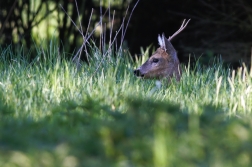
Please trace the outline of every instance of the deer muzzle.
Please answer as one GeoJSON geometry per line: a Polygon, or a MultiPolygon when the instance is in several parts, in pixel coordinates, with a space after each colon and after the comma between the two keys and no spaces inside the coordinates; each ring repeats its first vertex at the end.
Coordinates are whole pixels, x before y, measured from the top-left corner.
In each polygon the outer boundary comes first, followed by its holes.
{"type": "Polygon", "coordinates": [[[138,69],[134,70],[134,75],[138,77],[144,77],[144,75],[141,71],[139,67],[138,69]]]}

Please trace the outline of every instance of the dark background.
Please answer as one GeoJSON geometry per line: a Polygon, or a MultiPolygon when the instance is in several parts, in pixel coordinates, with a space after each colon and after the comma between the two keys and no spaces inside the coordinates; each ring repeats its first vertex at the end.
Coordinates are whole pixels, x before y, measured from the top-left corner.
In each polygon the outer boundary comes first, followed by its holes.
{"type": "MultiPolygon", "coordinates": [[[[108,8],[109,1],[89,0],[77,0],[79,12],[82,17],[81,22],[84,34],[88,31],[90,34],[101,18],[100,15],[103,14],[103,24],[106,28],[104,41],[109,42],[109,37],[110,29],[108,24],[112,17],[113,11],[115,11],[112,37],[114,37],[124,20],[124,27],[120,30],[127,33],[123,39],[124,43],[124,49],[128,49],[132,55],[141,55],[140,48],[146,49],[149,46],[154,49],[158,46],[157,38],[158,34],[165,33],[167,37],[171,36],[180,26],[183,20],[192,18],[186,29],[174,38],[172,42],[178,53],[179,58],[182,62],[187,63],[190,57],[201,57],[201,62],[206,64],[210,62],[215,58],[221,56],[225,63],[230,64],[235,67],[240,66],[242,61],[250,65],[250,59],[252,43],[252,4],[250,0],[222,0],[218,1],[214,0],[178,0],[174,1],[170,0],[140,0],[133,12],[134,6],[138,0],[127,0],[111,1],[110,7],[108,8]],[[88,23],[92,12],[91,24],[88,23]],[[128,27],[126,25],[132,13],[128,27]],[[128,12],[126,12],[129,6],[128,12]]],[[[33,28],[38,27],[45,20],[49,17],[57,22],[56,30],[58,33],[57,40],[60,45],[60,50],[71,53],[77,50],[80,46],[82,42],[82,37],[73,24],[69,24],[70,20],[60,6],[64,8],[74,22],[78,24],[78,14],[76,9],[74,0],[40,0],[37,8],[33,7],[35,0],[0,0],[0,44],[2,48],[11,44],[15,47],[22,47],[31,52],[34,50],[34,45],[41,45],[35,40],[36,36],[32,35],[33,28]],[[57,12],[56,16],[52,17],[51,14],[57,12]]],[[[98,34],[91,37],[97,44],[101,44],[98,34]]],[[[119,44],[122,36],[120,33],[117,38],[119,44]]],[[[48,35],[48,42],[53,37],[48,35]]],[[[83,52],[83,59],[85,60],[85,52],[83,52]]],[[[48,32],[39,32],[43,34],[48,32]]]]}

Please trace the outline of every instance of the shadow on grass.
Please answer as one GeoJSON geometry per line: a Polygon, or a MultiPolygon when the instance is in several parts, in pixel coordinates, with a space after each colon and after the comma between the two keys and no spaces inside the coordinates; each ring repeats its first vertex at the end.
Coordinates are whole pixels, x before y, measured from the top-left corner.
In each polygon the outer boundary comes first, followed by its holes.
{"type": "Polygon", "coordinates": [[[101,105],[98,101],[89,98],[79,104],[73,101],[66,101],[52,109],[51,114],[42,119],[36,120],[25,118],[13,118],[13,110],[8,106],[0,104],[0,115],[1,119],[0,132],[0,166],[43,166],[249,166],[252,162],[252,147],[251,118],[230,118],[224,115],[224,112],[213,106],[202,106],[203,110],[203,115],[183,113],[178,105],[167,102],[155,102],[133,98],[126,99],[128,109],[126,113],[112,110],[110,106],[101,105]]]}

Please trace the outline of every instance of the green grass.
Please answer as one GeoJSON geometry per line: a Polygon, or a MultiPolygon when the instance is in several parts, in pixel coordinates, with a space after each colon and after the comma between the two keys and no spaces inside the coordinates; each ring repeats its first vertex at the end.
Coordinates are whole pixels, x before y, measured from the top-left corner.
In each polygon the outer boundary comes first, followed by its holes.
{"type": "Polygon", "coordinates": [[[251,131],[252,91],[252,78],[248,69],[244,67],[234,73],[232,70],[223,68],[221,63],[217,61],[210,67],[205,67],[197,63],[195,67],[183,66],[183,76],[180,83],[174,81],[169,84],[162,81],[163,85],[159,88],[154,81],[140,79],[133,76],[133,69],[140,65],[148,55],[134,63],[128,54],[110,55],[104,58],[95,47],[91,48],[93,52],[89,65],[84,63],[78,71],[75,64],[65,58],[64,54],[57,51],[57,46],[50,44],[47,51],[37,48],[37,54],[34,59],[28,61],[28,54],[20,50],[15,51],[11,46],[0,49],[0,151],[0,167],[25,166],[46,166],[50,167],[63,166],[121,166],[158,166],[252,166],[252,135],[251,131]]]}

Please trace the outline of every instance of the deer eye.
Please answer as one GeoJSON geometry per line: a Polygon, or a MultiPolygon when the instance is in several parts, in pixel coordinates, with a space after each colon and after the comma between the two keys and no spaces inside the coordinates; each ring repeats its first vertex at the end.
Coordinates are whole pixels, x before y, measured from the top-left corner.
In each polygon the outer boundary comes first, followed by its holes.
{"type": "Polygon", "coordinates": [[[157,63],[159,60],[160,59],[154,58],[151,60],[155,63],[157,63]]]}

